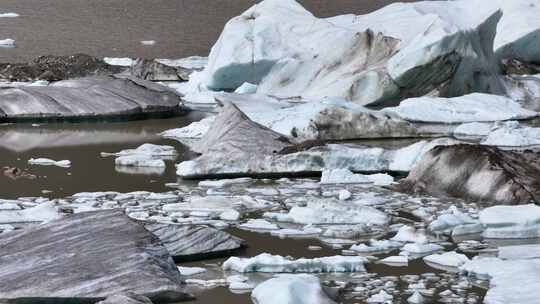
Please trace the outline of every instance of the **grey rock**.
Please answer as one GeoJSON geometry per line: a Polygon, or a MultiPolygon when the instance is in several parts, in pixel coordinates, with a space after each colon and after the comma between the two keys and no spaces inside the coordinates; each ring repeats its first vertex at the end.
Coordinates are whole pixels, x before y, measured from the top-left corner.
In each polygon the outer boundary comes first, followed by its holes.
{"type": "Polygon", "coordinates": [[[540,202],[540,153],[528,151],[520,152],[504,151],[495,147],[479,145],[455,145],[453,146],[438,146],[429,151],[413,169],[407,178],[399,182],[395,189],[400,191],[426,193],[439,196],[448,196],[480,201],[515,204],[519,203],[540,202]]]}
{"type": "Polygon", "coordinates": [[[4,63],[0,64],[0,79],[4,79],[12,81],[22,81],[41,80],[54,81],[80,77],[95,76],[105,76],[121,72],[123,68],[109,65],[102,60],[85,54],[76,54],[68,56],[59,56],[51,55],[41,56],[27,63],[4,63]]]}
{"type": "Polygon", "coordinates": [[[73,80],[60,81],[48,86],[31,86],[7,88],[0,91],[0,121],[8,121],[46,119],[75,119],[98,118],[117,116],[128,116],[147,115],[161,113],[177,113],[180,109],[178,96],[169,89],[161,85],[134,78],[125,78],[107,77],[97,78],[92,77],[73,80]]]}
{"type": "Polygon", "coordinates": [[[130,292],[145,296],[154,301],[163,302],[181,301],[190,298],[184,292],[179,272],[168,252],[157,237],[150,233],[140,224],[129,218],[121,210],[80,213],[46,224],[31,227],[20,232],[3,233],[0,242],[1,253],[0,260],[0,299],[7,300],[25,298],[52,298],[91,299],[100,300],[110,296],[130,292]]]}
{"type": "Polygon", "coordinates": [[[189,226],[158,224],[152,224],[144,226],[160,239],[176,261],[198,260],[203,259],[229,255],[234,251],[246,245],[245,241],[239,238],[233,236],[226,232],[216,229],[204,226],[189,226]]]}

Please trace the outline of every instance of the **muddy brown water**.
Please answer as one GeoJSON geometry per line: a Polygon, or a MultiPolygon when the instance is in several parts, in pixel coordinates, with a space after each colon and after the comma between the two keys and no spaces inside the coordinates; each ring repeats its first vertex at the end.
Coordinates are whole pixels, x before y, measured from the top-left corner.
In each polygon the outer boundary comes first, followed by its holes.
{"type": "Polygon", "coordinates": [[[173,118],[109,123],[66,123],[33,125],[27,124],[0,125],[0,171],[4,167],[16,167],[36,176],[36,180],[22,178],[14,180],[0,173],[0,198],[11,198],[29,196],[64,197],[78,192],[109,191],[129,192],[142,190],[158,192],[170,191],[164,184],[177,181],[174,165],[174,161],[167,161],[167,169],[161,174],[115,167],[114,157],[101,157],[100,152],[117,152],[121,150],[135,148],[144,143],[173,145],[179,153],[178,160],[195,157],[185,146],[175,141],[161,138],[157,134],[165,130],[185,126],[194,121],[202,118],[205,114],[198,112],[193,112],[187,115],[173,118]],[[29,165],[28,159],[42,157],[57,160],[69,160],[73,163],[70,168],[29,165]]]}
{"type": "MultiPolygon", "coordinates": [[[[16,40],[17,47],[12,49],[0,48],[0,62],[24,61],[37,56],[49,54],[64,55],[80,52],[96,56],[120,56],[158,58],[176,58],[194,55],[207,55],[210,48],[216,40],[226,22],[231,18],[239,14],[258,1],[250,0],[154,0],[150,1],[130,0],[1,0],[0,4],[0,12],[16,12],[22,16],[15,18],[0,18],[0,39],[10,38],[16,40]],[[140,45],[142,40],[155,40],[156,44],[151,46],[140,45]]],[[[347,13],[363,14],[397,1],[385,0],[301,0],[303,4],[316,15],[324,17],[347,13]]]]}

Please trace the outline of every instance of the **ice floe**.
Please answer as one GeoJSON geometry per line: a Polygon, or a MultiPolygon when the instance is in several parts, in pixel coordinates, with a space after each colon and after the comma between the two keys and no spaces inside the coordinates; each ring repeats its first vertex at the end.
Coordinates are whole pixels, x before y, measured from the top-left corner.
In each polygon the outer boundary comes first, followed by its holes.
{"type": "Polygon", "coordinates": [[[484,225],[485,229],[483,236],[487,238],[536,238],[540,236],[540,207],[533,204],[528,205],[512,206],[496,206],[487,208],[481,211],[479,215],[480,222],[484,225]]]}
{"type": "Polygon", "coordinates": [[[394,181],[393,177],[387,174],[379,174],[369,175],[355,174],[347,169],[331,169],[322,171],[321,184],[338,184],[373,183],[376,185],[391,185],[394,181]]]}
{"type": "Polygon", "coordinates": [[[67,160],[63,160],[57,161],[51,159],[45,158],[32,158],[28,160],[28,164],[33,165],[53,166],[67,168],[71,167],[71,161],[67,160]]]}
{"type": "Polygon", "coordinates": [[[537,117],[539,113],[525,109],[518,103],[507,97],[476,93],[459,97],[449,98],[443,98],[423,97],[407,99],[401,102],[398,107],[390,108],[385,108],[383,111],[390,114],[396,115],[402,119],[415,122],[434,123],[459,123],[486,122],[517,119],[526,119],[537,117]]]}
{"type": "Polygon", "coordinates": [[[230,270],[242,273],[253,272],[288,273],[288,272],[301,273],[343,272],[361,272],[365,271],[364,263],[367,262],[365,258],[357,256],[337,256],[308,259],[303,259],[291,260],[281,256],[264,253],[251,258],[246,258],[232,257],[225,261],[221,267],[225,270],[230,270]]]}
{"type": "Polygon", "coordinates": [[[320,279],[316,276],[304,274],[296,274],[294,275],[280,275],[274,278],[268,280],[262,283],[255,288],[252,293],[252,297],[256,303],[261,304],[316,304],[332,304],[336,303],[328,297],[328,295],[322,290],[320,279]],[[275,292],[279,290],[281,292],[275,292]]]}

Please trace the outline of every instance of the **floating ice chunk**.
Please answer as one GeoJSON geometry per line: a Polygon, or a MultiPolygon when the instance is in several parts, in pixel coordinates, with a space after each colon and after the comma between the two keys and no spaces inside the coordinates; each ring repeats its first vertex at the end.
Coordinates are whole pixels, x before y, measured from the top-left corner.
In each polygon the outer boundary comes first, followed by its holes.
{"type": "Polygon", "coordinates": [[[423,260],[429,265],[435,268],[443,267],[444,268],[448,267],[453,268],[458,268],[463,265],[469,261],[468,257],[462,254],[459,254],[455,252],[446,252],[441,254],[435,254],[424,257],[423,260]]]}
{"type": "Polygon", "coordinates": [[[343,189],[338,192],[338,198],[340,201],[344,201],[350,199],[352,195],[351,192],[345,189],[343,189]]]}
{"type": "Polygon", "coordinates": [[[428,239],[424,231],[419,231],[415,228],[410,226],[402,226],[398,231],[396,235],[392,238],[389,240],[393,241],[405,243],[415,243],[424,244],[428,242],[428,239]]]}
{"type": "Polygon", "coordinates": [[[370,240],[367,244],[363,244],[355,245],[351,246],[350,250],[355,251],[361,253],[366,253],[385,252],[393,250],[402,247],[404,243],[388,240],[370,240]]]}
{"type": "Polygon", "coordinates": [[[207,288],[211,288],[219,286],[227,286],[229,283],[224,279],[203,280],[201,280],[203,279],[186,279],[184,283],[189,284],[198,285],[207,288]]]}
{"type": "Polygon", "coordinates": [[[426,244],[414,243],[410,243],[405,245],[402,249],[404,255],[410,255],[423,254],[440,251],[444,249],[442,246],[435,244],[426,244]]]}
{"type": "Polygon", "coordinates": [[[140,146],[135,149],[131,149],[123,150],[119,152],[115,153],[102,153],[102,156],[108,156],[110,155],[117,156],[144,155],[154,157],[173,157],[178,154],[173,146],[164,145],[160,145],[150,144],[147,143],[140,146]]]}
{"type": "Polygon", "coordinates": [[[458,139],[465,138],[463,139],[474,138],[481,138],[488,135],[493,125],[492,123],[487,123],[474,122],[462,124],[457,127],[453,130],[453,136],[458,139]]]}
{"type": "Polygon", "coordinates": [[[394,182],[394,180],[392,176],[385,174],[377,174],[369,175],[355,174],[347,169],[327,169],[322,172],[321,184],[352,184],[373,183],[377,185],[388,185],[394,182]]]}
{"type": "Polygon", "coordinates": [[[393,302],[393,296],[387,293],[386,291],[382,290],[378,293],[373,295],[367,299],[367,303],[372,304],[392,304],[393,302]]]}
{"type": "Polygon", "coordinates": [[[222,212],[219,216],[219,217],[221,220],[232,221],[236,221],[240,219],[241,215],[239,212],[233,209],[222,212]]]}
{"type": "Polygon", "coordinates": [[[252,297],[255,303],[262,304],[335,304],[335,302],[328,297],[322,289],[320,281],[318,277],[312,275],[300,274],[295,275],[280,275],[277,277],[266,281],[257,286],[252,293],[252,297]]]}
{"type": "Polygon", "coordinates": [[[229,290],[234,293],[243,293],[248,292],[254,288],[255,287],[253,283],[249,282],[249,278],[245,276],[241,275],[231,275],[233,276],[228,276],[226,279],[229,284],[229,290]]]}
{"type": "Polygon", "coordinates": [[[38,159],[30,158],[32,159],[28,160],[28,164],[33,165],[55,166],[59,167],[68,168],[71,166],[71,162],[68,160],[55,161],[55,160],[44,158],[36,158],[38,159]]]}
{"type": "Polygon", "coordinates": [[[425,299],[421,294],[420,292],[416,291],[407,299],[407,303],[414,304],[421,304],[425,303],[425,299]]]}
{"type": "Polygon", "coordinates": [[[9,48],[15,47],[15,40],[11,39],[2,39],[4,40],[0,40],[0,47],[9,48]]]}
{"type": "Polygon", "coordinates": [[[161,136],[165,138],[169,138],[181,141],[181,143],[183,139],[200,139],[206,134],[213,123],[215,119],[215,116],[210,116],[198,121],[194,122],[187,126],[182,128],[172,129],[160,133],[160,137],[161,136]]]}
{"type": "Polygon", "coordinates": [[[181,275],[186,276],[190,276],[203,273],[207,271],[205,268],[197,267],[186,267],[178,266],[178,270],[179,270],[181,275]]]}
{"type": "Polygon", "coordinates": [[[521,125],[516,120],[507,122],[496,124],[486,137],[481,143],[485,145],[491,145],[505,147],[519,147],[526,148],[540,146],[540,128],[527,127],[521,125]]]}
{"type": "Polygon", "coordinates": [[[165,162],[161,159],[155,159],[150,156],[146,155],[129,155],[125,156],[122,156],[115,159],[115,163],[117,166],[140,167],[146,167],[165,168],[166,166],[165,162]]]}
{"type": "Polygon", "coordinates": [[[141,43],[141,44],[145,46],[151,46],[156,44],[156,41],[154,40],[144,40],[139,42],[141,43]]]}
{"type": "Polygon", "coordinates": [[[47,222],[55,220],[60,219],[63,215],[55,205],[53,202],[46,202],[33,207],[22,210],[4,210],[0,211],[0,224],[18,223],[35,222],[47,222]]]}
{"type": "Polygon", "coordinates": [[[12,18],[19,17],[20,15],[16,13],[11,12],[9,13],[0,13],[0,18],[12,18]]]}
{"type": "Polygon", "coordinates": [[[240,94],[252,94],[256,93],[257,89],[258,86],[254,84],[247,82],[246,82],[243,84],[235,90],[235,93],[240,94]]]}
{"type": "Polygon", "coordinates": [[[176,157],[177,153],[174,147],[164,145],[144,144],[134,149],[129,149],[114,153],[101,153],[102,156],[112,155],[117,156],[115,163],[117,167],[138,167],[161,168],[165,168],[166,166],[163,159],[170,159],[176,157]]]}
{"type": "Polygon", "coordinates": [[[308,202],[307,206],[303,207],[296,206],[291,209],[288,214],[272,213],[265,213],[264,216],[280,221],[297,223],[302,224],[361,224],[386,225],[390,219],[387,214],[374,208],[349,202],[343,202],[332,198],[327,200],[320,200],[308,202]]]}
{"type": "Polygon", "coordinates": [[[274,230],[269,233],[272,235],[283,237],[293,237],[308,236],[312,236],[321,234],[323,231],[322,229],[313,227],[305,227],[302,229],[284,229],[274,230]]]}
{"type": "Polygon", "coordinates": [[[405,256],[390,256],[378,261],[377,262],[377,263],[386,264],[392,266],[408,266],[408,258],[405,256]]]}
{"type": "Polygon", "coordinates": [[[355,272],[361,272],[365,271],[364,263],[366,262],[365,258],[357,256],[337,256],[308,259],[303,258],[296,260],[290,260],[285,257],[264,253],[252,258],[244,258],[232,257],[224,262],[222,268],[225,270],[231,270],[243,273],[252,272],[283,273],[293,272],[298,273],[355,272]]]}
{"type": "Polygon", "coordinates": [[[398,107],[390,108],[385,108],[383,111],[390,114],[395,115],[402,119],[415,122],[440,123],[490,122],[495,121],[518,119],[527,119],[537,117],[539,113],[525,109],[518,103],[509,98],[501,96],[477,93],[467,95],[453,98],[445,98],[423,97],[413,98],[402,101],[398,107]]]}
{"type": "Polygon", "coordinates": [[[473,219],[468,215],[460,211],[454,206],[451,206],[444,214],[440,215],[437,219],[430,223],[429,228],[433,232],[447,232],[452,231],[452,229],[456,227],[461,225],[474,224],[478,223],[478,221],[473,219]]]}
{"type": "Polygon", "coordinates": [[[477,222],[478,223],[469,224],[459,225],[453,228],[452,233],[452,237],[474,234],[479,234],[483,232],[484,231],[484,227],[481,223],[477,222]]]}
{"type": "Polygon", "coordinates": [[[471,261],[462,266],[461,270],[477,278],[490,280],[490,287],[484,299],[484,303],[491,304],[507,303],[536,304],[540,295],[540,259],[502,260],[498,258],[476,257],[471,261]]]}
{"type": "Polygon", "coordinates": [[[277,225],[262,219],[251,219],[245,223],[240,225],[239,227],[243,229],[252,230],[276,230],[280,228],[277,225]]]}
{"type": "Polygon", "coordinates": [[[112,57],[106,57],[102,59],[107,63],[107,64],[116,66],[120,66],[129,67],[133,65],[134,61],[134,59],[125,57],[118,57],[120,58],[112,57]]]}
{"type": "Polygon", "coordinates": [[[483,233],[484,238],[536,238],[540,236],[540,207],[533,204],[527,204],[529,205],[509,206],[497,206],[486,208],[480,212],[480,222],[484,225],[485,229],[483,233]]]}
{"type": "Polygon", "coordinates": [[[199,182],[199,186],[201,187],[214,188],[222,188],[240,184],[249,184],[253,182],[253,178],[237,178],[235,179],[231,179],[211,180],[207,180],[199,182]]]}
{"type": "Polygon", "coordinates": [[[181,67],[190,70],[202,70],[208,63],[208,57],[195,56],[191,56],[189,57],[178,59],[156,59],[156,61],[160,63],[168,66],[177,67],[181,67]]]}
{"type": "Polygon", "coordinates": [[[523,245],[505,246],[499,247],[498,257],[505,260],[529,259],[540,259],[540,244],[529,244],[527,245],[523,245]]]}

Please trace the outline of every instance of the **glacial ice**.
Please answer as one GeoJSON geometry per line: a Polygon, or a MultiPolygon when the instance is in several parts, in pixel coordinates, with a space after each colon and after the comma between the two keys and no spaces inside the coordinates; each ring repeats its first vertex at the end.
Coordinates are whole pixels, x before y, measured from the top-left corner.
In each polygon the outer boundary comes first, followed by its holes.
{"type": "Polygon", "coordinates": [[[222,266],[223,270],[229,270],[242,273],[253,272],[282,273],[316,273],[339,272],[361,272],[365,271],[364,263],[367,262],[365,258],[358,256],[337,256],[308,259],[303,258],[295,260],[291,260],[281,256],[264,253],[251,258],[246,258],[232,257],[225,261],[222,266]]]}
{"type": "Polygon", "coordinates": [[[335,304],[335,302],[328,297],[321,287],[321,283],[319,278],[313,275],[301,274],[290,275],[288,274],[284,274],[268,280],[262,283],[255,288],[252,293],[252,297],[256,303],[261,304],[335,304]]]}

